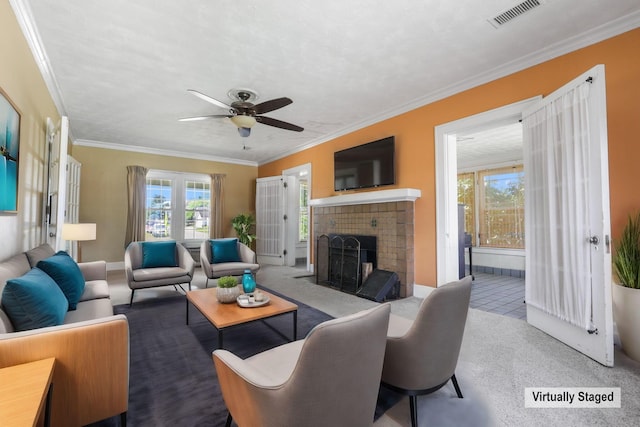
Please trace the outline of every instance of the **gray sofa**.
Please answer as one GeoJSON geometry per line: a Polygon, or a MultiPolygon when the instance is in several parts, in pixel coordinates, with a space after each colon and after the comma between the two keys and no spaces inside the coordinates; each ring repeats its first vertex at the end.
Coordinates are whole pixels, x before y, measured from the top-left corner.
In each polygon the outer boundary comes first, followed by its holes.
{"type": "MultiPolygon", "coordinates": [[[[68,311],[64,320],[64,324],[72,323],[106,317],[113,316],[113,311],[106,276],[106,262],[102,261],[91,262],[78,264],[85,279],[85,287],[76,310],[68,311]]],[[[14,256],[6,261],[0,262],[0,334],[15,332],[14,328],[8,316],[3,309],[1,300],[2,292],[7,280],[21,276],[37,265],[39,261],[55,254],[54,250],[47,243],[38,247],[14,256]]]]}
{"type": "Polygon", "coordinates": [[[78,264],[85,280],[85,287],[75,310],[67,312],[62,325],[17,332],[2,305],[1,296],[7,280],[19,277],[26,273],[41,260],[55,254],[49,245],[45,244],[38,247],[16,255],[0,263],[0,368],[21,364],[52,357],[56,359],[53,377],[54,391],[51,403],[51,426],[81,426],[118,415],[125,421],[128,404],[129,356],[129,334],[127,318],[123,315],[114,315],[109,293],[106,272],[106,262],[98,261],[78,264]]]}

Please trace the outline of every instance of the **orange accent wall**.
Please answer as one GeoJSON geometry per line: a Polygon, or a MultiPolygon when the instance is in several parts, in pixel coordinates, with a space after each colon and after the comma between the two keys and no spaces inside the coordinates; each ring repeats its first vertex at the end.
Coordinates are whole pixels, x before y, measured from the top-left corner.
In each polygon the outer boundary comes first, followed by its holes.
{"type": "Polygon", "coordinates": [[[640,28],[499,79],[405,113],[276,161],[259,166],[258,177],[278,175],[284,170],[308,163],[312,163],[312,181],[311,198],[333,197],[333,152],[391,135],[396,136],[397,185],[384,188],[416,188],[422,190],[422,197],[415,203],[415,281],[419,284],[434,286],[436,282],[435,156],[434,141],[434,127],[440,125],[539,95],[547,95],[597,64],[605,64],[607,107],[611,218],[614,242],[624,226],[628,214],[640,208],[640,193],[636,189],[640,183],[640,28]]]}

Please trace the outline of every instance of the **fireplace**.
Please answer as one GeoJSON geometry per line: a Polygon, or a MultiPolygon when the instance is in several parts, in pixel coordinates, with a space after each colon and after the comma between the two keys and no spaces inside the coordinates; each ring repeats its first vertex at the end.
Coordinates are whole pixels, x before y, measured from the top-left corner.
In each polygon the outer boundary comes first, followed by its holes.
{"type": "Polygon", "coordinates": [[[376,268],[377,262],[377,236],[348,235],[338,234],[323,234],[318,237],[316,244],[317,251],[316,272],[317,282],[330,286],[349,293],[356,293],[364,281],[363,274],[363,263],[372,264],[372,268],[376,268]],[[320,260],[320,256],[326,258],[320,260]]]}
{"type": "MultiPolygon", "coordinates": [[[[375,237],[375,268],[397,273],[400,281],[400,297],[413,296],[414,274],[414,208],[415,200],[420,197],[420,191],[415,189],[394,189],[346,194],[309,201],[312,209],[315,263],[314,267],[318,273],[329,267],[321,264],[323,259],[329,260],[329,245],[318,245],[318,238],[323,235],[334,236],[375,237]]],[[[364,249],[361,241],[361,249],[358,254],[364,249]]]]}

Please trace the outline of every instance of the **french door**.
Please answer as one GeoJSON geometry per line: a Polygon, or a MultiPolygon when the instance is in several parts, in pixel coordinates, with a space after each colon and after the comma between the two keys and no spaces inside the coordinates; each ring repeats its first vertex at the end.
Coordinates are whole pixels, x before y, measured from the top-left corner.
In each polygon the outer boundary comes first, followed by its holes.
{"type": "Polygon", "coordinates": [[[607,133],[604,65],[598,65],[557,90],[523,112],[526,226],[526,288],[527,322],[606,366],[613,366],[613,327],[611,293],[611,263],[607,133]]]}
{"type": "Polygon", "coordinates": [[[297,200],[295,192],[295,177],[289,176],[276,176],[257,179],[256,190],[256,253],[259,263],[291,266],[295,265],[295,241],[297,220],[293,208],[297,200]]]}
{"type": "Polygon", "coordinates": [[[47,118],[47,131],[46,135],[48,151],[48,160],[47,190],[44,195],[45,199],[43,204],[45,211],[42,218],[44,223],[42,228],[44,233],[43,240],[51,245],[56,251],[65,249],[65,243],[62,239],[62,226],[65,220],[66,194],[67,153],[68,139],[68,118],[64,115],[57,127],[50,118],[47,118]]]}

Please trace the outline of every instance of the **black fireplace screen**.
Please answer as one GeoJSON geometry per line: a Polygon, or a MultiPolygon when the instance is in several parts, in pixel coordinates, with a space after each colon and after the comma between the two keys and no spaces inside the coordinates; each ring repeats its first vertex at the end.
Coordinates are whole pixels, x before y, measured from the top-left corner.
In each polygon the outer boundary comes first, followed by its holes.
{"type": "Polygon", "coordinates": [[[374,269],[376,262],[376,236],[368,236],[330,235],[323,234],[317,238],[316,253],[316,282],[336,288],[342,291],[355,294],[362,285],[362,263],[372,263],[374,269]]]}

